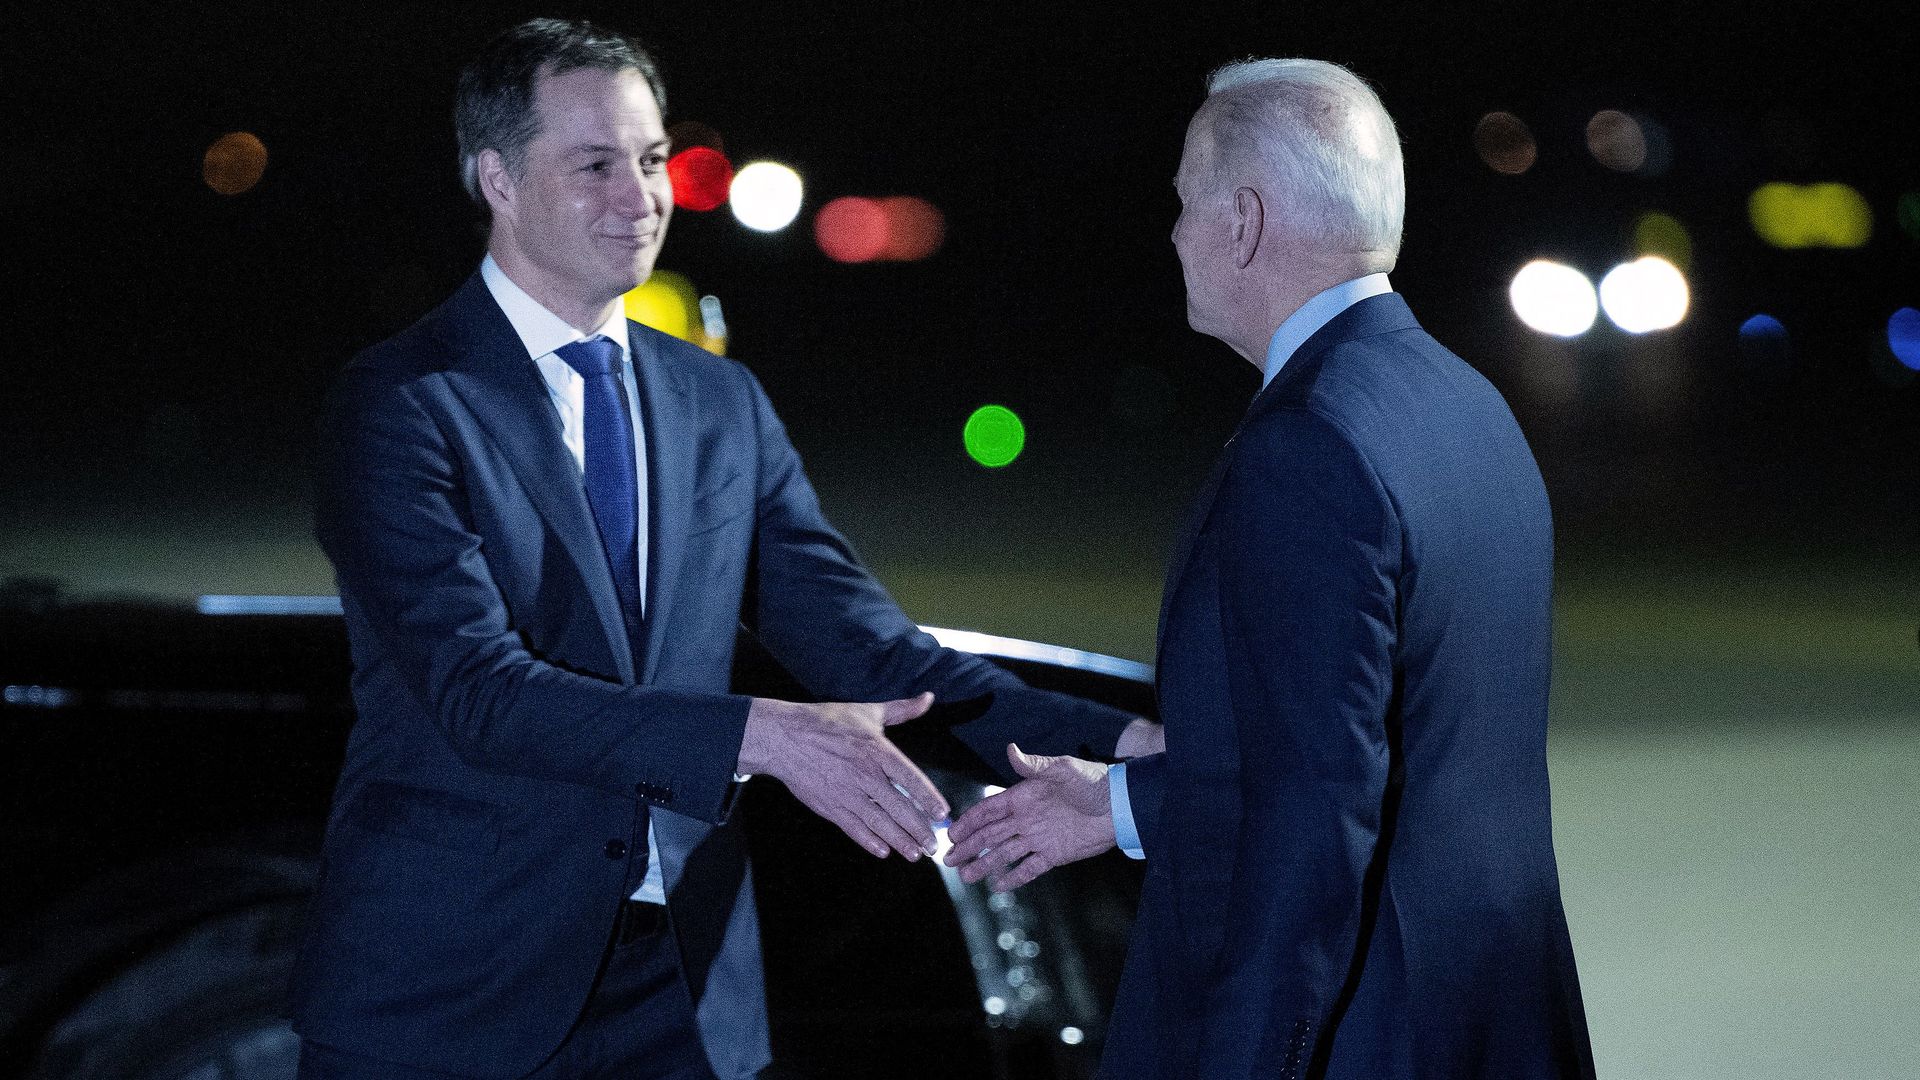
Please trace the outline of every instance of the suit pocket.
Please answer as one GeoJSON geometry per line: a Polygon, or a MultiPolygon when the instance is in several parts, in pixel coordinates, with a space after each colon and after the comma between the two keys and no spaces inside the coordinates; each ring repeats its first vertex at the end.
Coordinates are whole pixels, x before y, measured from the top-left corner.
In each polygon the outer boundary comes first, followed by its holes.
{"type": "Polygon", "coordinates": [[[388,781],[374,781],[363,788],[343,817],[347,823],[380,833],[405,837],[453,851],[492,852],[498,844],[502,821],[508,811],[503,806],[439,790],[409,786],[388,781]]]}

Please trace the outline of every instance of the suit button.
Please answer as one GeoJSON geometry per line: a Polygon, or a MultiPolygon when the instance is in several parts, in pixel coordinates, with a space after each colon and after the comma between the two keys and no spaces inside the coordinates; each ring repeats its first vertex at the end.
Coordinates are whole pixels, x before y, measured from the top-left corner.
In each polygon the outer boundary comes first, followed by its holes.
{"type": "Polygon", "coordinates": [[[627,852],[627,846],[624,841],[617,839],[608,840],[603,851],[607,858],[616,860],[624,857],[627,852]]]}

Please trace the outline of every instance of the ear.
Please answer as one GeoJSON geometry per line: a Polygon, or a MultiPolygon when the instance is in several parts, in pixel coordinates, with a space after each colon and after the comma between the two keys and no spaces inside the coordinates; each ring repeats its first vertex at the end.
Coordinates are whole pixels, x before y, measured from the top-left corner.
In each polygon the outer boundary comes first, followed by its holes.
{"type": "Polygon", "coordinates": [[[495,149],[481,150],[476,159],[476,172],[481,192],[487,201],[495,219],[512,219],[517,192],[513,178],[505,165],[502,155],[495,149]]]}
{"type": "Polygon", "coordinates": [[[1264,234],[1265,218],[1264,207],[1261,197],[1255,189],[1242,186],[1234,191],[1234,217],[1233,234],[1235,265],[1239,268],[1245,269],[1254,259],[1264,234]]]}

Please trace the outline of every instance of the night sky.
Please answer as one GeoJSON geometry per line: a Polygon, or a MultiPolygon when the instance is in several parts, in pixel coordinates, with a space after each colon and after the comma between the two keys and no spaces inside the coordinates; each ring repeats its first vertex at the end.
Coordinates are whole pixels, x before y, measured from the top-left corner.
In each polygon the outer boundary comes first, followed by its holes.
{"type": "Polygon", "coordinates": [[[33,524],[113,517],[242,521],[241,508],[304,517],[317,407],[328,381],[353,352],[411,322],[471,273],[482,251],[481,223],[457,186],[449,109],[454,72],[489,34],[533,13],[581,14],[640,35],[659,55],[669,86],[668,118],[714,126],[736,164],[767,157],[797,168],[809,191],[801,219],[781,234],[751,234],[726,212],[677,212],[661,263],[725,302],[734,355],[765,381],[833,512],[868,550],[989,558],[1005,550],[1150,564],[1162,555],[1188,495],[1258,383],[1249,364],[1185,327],[1181,279],[1168,237],[1177,208],[1171,185],[1185,123],[1213,66],[1246,54],[1315,56],[1346,63],[1374,83],[1400,126],[1410,178],[1407,237],[1395,282],[1427,326],[1505,391],[1536,447],[1567,545],[1913,549],[1920,544],[1920,386],[1888,351],[1887,317],[1920,301],[1920,240],[1897,222],[1898,198],[1920,189],[1916,19],[1894,6],[1610,5],[1187,4],[1183,5],[523,4],[400,4],[372,14],[298,4],[126,8],[84,4],[11,22],[0,46],[11,163],[0,186],[14,274],[8,392],[0,397],[8,533],[0,575],[34,569],[33,524]],[[1566,260],[1594,278],[1632,255],[1632,225],[1645,210],[1674,215],[1691,233],[1693,310],[1679,329],[1632,339],[1605,322],[1571,343],[1521,327],[1505,295],[1514,270],[1536,256],[1566,260]],[[845,194],[924,196],[946,213],[947,245],[925,263],[838,266],[813,247],[810,212],[845,194]],[[1778,251],[1761,243],[1747,219],[1748,194],[1770,181],[1851,183],[1875,212],[1872,240],[1859,250],[1778,251]],[[1583,142],[1587,118],[1604,107],[1638,112],[1668,133],[1672,164],[1659,176],[1617,174],[1594,162],[1583,142]],[[1029,426],[1026,454],[996,472],[967,461],[958,436],[967,413],[987,401],[1013,406],[1029,426]],[[229,198],[201,182],[202,153],[225,131],[256,133],[271,155],[261,183],[229,198]],[[1475,121],[1496,108],[1520,115],[1538,139],[1539,163],[1520,177],[1495,174],[1473,150],[1475,121]],[[1736,328],[1762,311],[1783,321],[1793,344],[1787,360],[1741,351],[1736,328]]]}

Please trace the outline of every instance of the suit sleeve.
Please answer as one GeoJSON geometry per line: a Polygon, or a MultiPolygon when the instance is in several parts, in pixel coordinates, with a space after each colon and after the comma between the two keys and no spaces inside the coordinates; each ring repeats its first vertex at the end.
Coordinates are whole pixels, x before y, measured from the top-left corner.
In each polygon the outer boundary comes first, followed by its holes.
{"type": "MultiPolygon", "coordinates": [[[[889,700],[931,690],[953,720],[945,733],[964,750],[955,765],[1007,785],[1019,780],[1007,764],[1005,746],[1013,740],[1032,753],[1109,759],[1131,715],[1095,702],[1029,687],[1012,674],[977,656],[942,647],[908,618],[861,563],[846,540],[826,521],[797,454],[762,389],[749,375],[759,446],[758,519],[747,623],[777,659],[822,700],[860,701],[889,700]]],[[[916,737],[942,722],[932,715],[895,731],[910,751],[930,745],[916,737]]]]}
{"type": "Polygon", "coordinates": [[[463,760],[478,769],[581,785],[632,799],[637,794],[674,811],[712,822],[725,815],[750,699],[628,686],[564,669],[532,654],[511,623],[503,596],[492,576],[466,506],[472,495],[449,441],[405,379],[356,365],[335,389],[323,430],[316,535],[333,565],[351,621],[372,634],[373,653],[389,662],[402,688],[428,713],[463,760]]]}
{"type": "Polygon", "coordinates": [[[1216,506],[1220,601],[1232,713],[1241,755],[1242,820],[1228,899],[1225,939],[1210,988],[1198,1075],[1223,1078],[1272,1075],[1290,1064],[1304,1072],[1322,1051],[1325,1023],[1350,973],[1362,924],[1367,877],[1380,837],[1390,760],[1386,719],[1394,689],[1398,579],[1402,553],[1399,518],[1382,484],[1349,438],[1328,421],[1301,409],[1266,416],[1247,429],[1216,506]]]}

